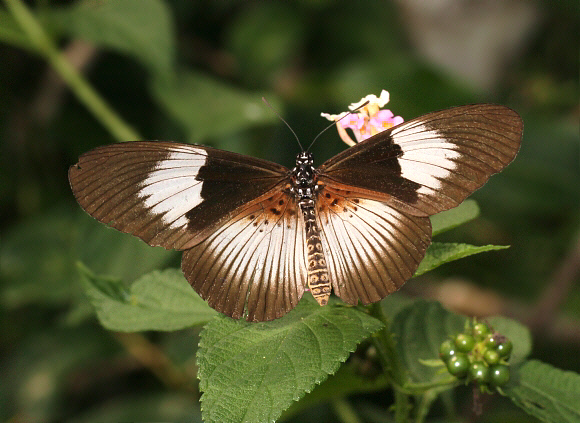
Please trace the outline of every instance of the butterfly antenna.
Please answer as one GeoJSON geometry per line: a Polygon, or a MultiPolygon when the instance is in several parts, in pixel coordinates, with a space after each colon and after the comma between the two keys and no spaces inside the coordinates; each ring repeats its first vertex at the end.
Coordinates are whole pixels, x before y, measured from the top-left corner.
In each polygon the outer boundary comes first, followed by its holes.
{"type": "Polygon", "coordinates": [[[321,135],[340,121],[350,114],[356,112],[360,109],[367,105],[370,101],[366,101],[366,102],[360,105],[360,106],[353,110],[349,112],[342,112],[345,114],[337,120],[333,122],[323,129],[313,140],[309,146],[306,151],[309,151],[312,146],[315,142],[321,135]]]}
{"type": "Polygon", "coordinates": [[[262,97],[263,102],[270,108],[273,112],[288,128],[291,131],[299,145],[302,151],[304,151],[304,149],[297,135],[290,125],[284,120],[281,116],[271,105],[265,98],[266,97],[262,97]]]}

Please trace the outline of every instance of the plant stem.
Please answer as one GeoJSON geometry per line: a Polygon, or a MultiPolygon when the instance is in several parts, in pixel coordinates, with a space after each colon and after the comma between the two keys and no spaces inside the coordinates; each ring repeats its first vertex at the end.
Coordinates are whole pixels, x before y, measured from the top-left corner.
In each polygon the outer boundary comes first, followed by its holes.
{"type": "Polygon", "coordinates": [[[383,311],[380,303],[375,303],[370,306],[371,315],[381,321],[385,327],[371,338],[383,365],[386,375],[394,390],[395,396],[395,419],[397,423],[407,422],[409,419],[410,407],[409,395],[404,391],[403,387],[407,381],[407,376],[404,368],[397,353],[394,339],[390,329],[390,321],[383,311]]]}
{"type": "Polygon", "coordinates": [[[342,398],[336,398],[331,401],[332,407],[340,422],[345,423],[361,423],[361,421],[358,417],[355,411],[351,405],[346,399],[342,398]]]}
{"type": "Polygon", "coordinates": [[[408,423],[410,420],[411,405],[409,396],[401,391],[395,388],[395,423],[408,423]]]}
{"type": "Polygon", "coordinates": [[[384,366],[390,382],[400,388],[406,383],[407,379],[406,374],[396,350],[395,342],[392,334],[390,330],[390,321],[383,311],[381,307],[380,303],[375,303],[370,306],[371,315],[381,321],[385,327],[375,335],[372,339],[384,366]]]}
{"type": "Polygon", "coordinates": [[[184,391],[195,396],[199,396],[199,390],[193,381],[178,367],[169,359],[165,353],[141,334],[137,333],[124,333],[118,332],[114,334],[117,340],[121,343],[128,353],[162,382],[166,386],[171,389],[178,391],[184,391]]]}
{"type": "Polygon", "coordinates": [[[121,119],[107,103],[92,87],[86,80],[63,56],[26,5],[20,0],[3,0],[14,18],[19,24],[25,34],[29,37],[30,41],[40,55],[44,57],[68,85],[72,91],[94,116],[118,141],[137,140],[143,138],[134,129],[121,119]]]}
{"type": "Polygon", "coordinates": [[[450,389],[459,384],[458,378],[453,377],[452,377],[434,382],[418,383],[409,383],[405,384],[402,388],[403,391],[413,395],[421,394],[436,388],[450,389]]]}
{"type": "Polygon", "coordinates": [[[416,415],[415,423],[423,423],[427,416],[432,404],[436,399],[439,393],[435,390],[431,390],[426,392],[422,396],[421,400],[419,403],[416,415]]]}

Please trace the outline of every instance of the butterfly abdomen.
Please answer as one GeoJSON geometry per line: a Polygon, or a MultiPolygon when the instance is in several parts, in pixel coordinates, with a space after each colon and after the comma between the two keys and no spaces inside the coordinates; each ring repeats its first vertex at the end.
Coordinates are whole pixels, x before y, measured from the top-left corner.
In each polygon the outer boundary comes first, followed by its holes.
{"type": "Polygon", "coordinates": [[[306,198],[299,201],[299,205],[304,220],[306,236],[307,256],[307,281],[310,292],[319,304],[323,306],[327,304],[331,291],[331,287],[328,270],[320,236],[320,231],[316,219],[315,203],[313,199],[306,198]]]}

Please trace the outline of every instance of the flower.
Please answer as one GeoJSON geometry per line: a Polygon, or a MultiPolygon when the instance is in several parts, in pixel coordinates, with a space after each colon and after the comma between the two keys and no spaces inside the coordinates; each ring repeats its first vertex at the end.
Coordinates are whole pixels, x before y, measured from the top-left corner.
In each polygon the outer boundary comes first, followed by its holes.
{"type": "Polygon", "coordinates": [[[347,145],[352,146],[376,134],[392,127],[398,125],[404,121],[402,117],[396,116],[388,109],[382,109],[389,101],[389,93],[383,89],[379,97],[373,94],[367,95],[359,101],[348,106],[353,113],[346,112],[336,115],[321,113],[321,116],[336,122],[338,131],[341,138],[347,145]],[[356,141],[351,138],[345,129],[350,129],[354,134],[356,141]]]}

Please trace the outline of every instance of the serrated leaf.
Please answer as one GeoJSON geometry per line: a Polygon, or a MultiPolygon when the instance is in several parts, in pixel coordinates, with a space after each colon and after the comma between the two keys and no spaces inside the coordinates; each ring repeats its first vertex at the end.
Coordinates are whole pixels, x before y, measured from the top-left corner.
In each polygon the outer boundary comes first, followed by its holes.
{"type": "Polygon", "coordinates": [[[535,360],[526,361],[520,368],[512,368],[512,374],[509,384],[504,388],[504,392],[511,398],[514,403],[528,413],[545,422],[564,423],[580,422],[580,375],[574,372],[560,370],[548,364],[535,360]]]}
{"type": "Polygon", "coordinates": [[[391,330],[395,335],[396,347],[402,362],[407,371],[411,382],[418,383],[434,382],[441,379],[449,378],[449,374],[439,374],[438,369],[421,364],[420,360],[430,360],[438,358],[440,344],[451,336],[463,331],[466,319],[443,308],[440,303],[432,301],[431,302],[420,300],[405,308],[396,315],[391,326],[391,330]]]}
{"type": "Polygon", "coordinates": [[[429,247],[425,256],[425,257],[420,264],[414,276],[418,276],[442,265],[443,264],[463,258],[468,256],[485,252],[506,249],[510,246],[484,245],[486,246],[475,246],[467,244],[455,243],[445,243],[433,242],[429,247]]]}
{"type": "Polygon", "coordinates": [[[208,323],[201,334],[200,348],[197,355],[198,363],[203,417],[205,422],[267,422],[276,420],[284,410],[336,371],[360,342],[382,327],[380,322],[355,308],[342,306],[333,302],[322,308],[311,297],[306,296],[297,307],[285,316],[272,322],[254,323],[233,320],[222,315],[208,323]]]}
{"type": "Polygon", "coordinates": [[[510,357],[509,362],[510,365],[515,365],[521,362],[530,354],[532,346],[532,340],[530,332],[528,328],[517,321],[506,318],[502,316],[495,316],[485,319],[492,326],[494,330],[507,337],[512,341],[513,347],[510,357]]]}
{"type": "Polygon", "coordinates": [[[452,229],[478,217],[480,212],[478,204],[475,200],[468,199],[455,208],[439,213],[430,217],[432,228],[432,235],[434,236],[452,229]]]}
{"type": "Polygon", "coordinates": [[[133,0],[111,1],[86,0],[77,3],[71,7],[50,10],[44,18],[52,25],[57,27],[60,32],[89,41],[97,45],[107,47],[132,56],[136,58],[157,76],[168,79],[173,72],[175,51],[174,38],[174,26],[170,11],[166,3],[159,0],[133,0]]]}
{"type": "MultiPolygon", "coordinates": [[[[200,142],[210,137],[224,136],[254,125],[262,123],[275,122],[277,118],[261,101],[261,95],[251,92],[246,92],[205,75],[191,71],[182,73],[172,81],[164,83],[156,80],[152,87],[152,92],[155,98],[182,127],[186,131],[191,142],[200,142]]],[[[274,95],[268,95],[268,100],[276,110],[280,111],[281,107],[277,102],[274,95]]]]}
{"type": "Polygon", "coordinates": [[[143,276],[131,285],[130,289],[126,289],[123,283],[117,279],[96,276],[85,267],[79,264],[79,270],[85,291],[96,310],[99,320],[103,326],[111,330],[127,332],[134,332],[148,330],[168,331],[182,329],[186,327],[203,324],[215,316],[217,312],[209,307],[194,291],[178,269],[169,269],[162,271],[155,271],[143,276]]]}
{"type": "Polygon", "coordinates": [[[360,367],[350,361],[339,368],[339,370],[322,383],[314,388],[314,389],[298,402],[294,402],[283,414],[281,420],[286,420],[298,413],[317,404],[338,398],[344,398],[350,395],[382,390],[388,386],[388,381],[383,373],[373,376],[362,376],[360,367]]]}

